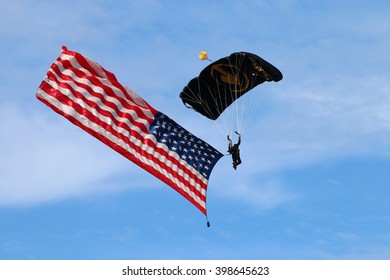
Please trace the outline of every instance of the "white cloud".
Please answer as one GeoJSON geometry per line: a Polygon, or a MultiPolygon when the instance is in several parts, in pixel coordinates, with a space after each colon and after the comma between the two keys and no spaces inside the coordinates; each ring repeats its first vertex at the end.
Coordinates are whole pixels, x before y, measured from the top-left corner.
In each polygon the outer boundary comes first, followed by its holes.
{"type": "Polygon", "coordinates": [[[285,189],[279,182],[274,180],[264,183],[260,181],[256,183],[252,181],[250,184],[246,182],[244,183],[239,183],[228,188],[231,196],[248,202],[253,206],[259,209],[266,209],[273,208],[282,204],[293,200],[297,198],[297,195],[290,192],[285,189]]]}
{"type": "Polygon", "coordinates": [[[255,209],[260,211],[274,208],[291,201],[299,199],[300,195],[289,190],[284,186],[283,182],[274,178],[269,179],[261,176],[265,173],[258,172],[257,168],[248,160],[238,167],[237,170],[233,170],[231,163],[231,159],[226,157],[221,159],[214,171],[209,183],[209,192],[216,193],[217,196],[222,199],[228,198],[230,200],[240,201],[246,203],[255,209]]]}
{"type": "Polygon", "coordinates": [[[389,156],[390,116],[389,112],[390,106],[389,87],[385,79],[369,77],[365,80],[352,78],[346,81],[340,79],[329,85],[324,84],[318,81],[297,83],[284,87],[285,91],[268,96],[266,102],[260,105],[259,111],[263,110],[260,106],[266,106],[267,113],[260,116],[253,129],[253,135],[248,139],[249,143],[243,142],[243,149],[255,150],[254,154],[247,152],[251,160],[251,166],[259,171],[271,170],[303,166],[303,165],[328,159],[333,159],[351,155],[372,155],[389,156]]]}
{"type": "Polygon", "coordinates": [[[27,204],[38,203],[86,193],[100,191],[106,189],[116,189],[116,185],[104,185],[104,179],[122,172],[126,166],[126,160],[121,160],[119,155],[107,148],[101,143],[66,121],[56,117],[54,113],[50,112],[52,119],[36,114],[30,115],[11,105],[2,105],[0,109],[1,150],[0,167],[0,205],[27,204]]]}

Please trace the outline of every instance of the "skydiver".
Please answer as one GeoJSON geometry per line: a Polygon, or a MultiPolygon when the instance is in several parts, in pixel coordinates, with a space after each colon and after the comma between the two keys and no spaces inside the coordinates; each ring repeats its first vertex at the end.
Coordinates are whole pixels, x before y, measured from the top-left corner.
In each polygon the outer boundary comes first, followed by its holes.
{"type": "Polygon", "coordinates": [[[236,132],[236,133],[239,137],[238,141],[237,143],[233,145],[229,135],[227,137],[228,143],[229,141],[228,148],[228,153],[232,155],[233,165],[233,167],[236,171],[237,166],[241,164],[242,162],[240,157],[240,153],[239,146],[241,142],[241,136],[240,134],[236,132]]]}

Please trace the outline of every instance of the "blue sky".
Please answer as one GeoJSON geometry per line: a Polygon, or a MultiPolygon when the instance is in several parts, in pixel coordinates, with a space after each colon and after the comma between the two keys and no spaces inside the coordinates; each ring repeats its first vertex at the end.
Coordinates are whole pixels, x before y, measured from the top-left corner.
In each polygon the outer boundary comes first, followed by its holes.
{"type": "Polygon", "coordinates": [[[390,259],[390,253],[390,140],[390,26],[388,1],[306,1],[302,0],[256,1],[52,1],[5,0],[0,11],[1,66],[0,72],[0,259],[390,259]],[[119,81],[131,88],[151,104],[221,151],[225,151],[227,142],[208,120],[184,107],[178,96],[182,89],[207,63],[198,59],[199,51],[207,50],[211,58],[216,59],[237,51],[253,52],[271,62],[284,73],[282,82],[262,85],[255,89],[262,99],[249,124],[241,146],[243,164],[234,172],[227,156],[218,162],[209,181],[207,204],[211,228],[207,228],[204,216],[180,195],[51,110],[35,98],[35,92],[50,65],[57,57],[62,45],[88,56],[116,75],[119,81]]]}

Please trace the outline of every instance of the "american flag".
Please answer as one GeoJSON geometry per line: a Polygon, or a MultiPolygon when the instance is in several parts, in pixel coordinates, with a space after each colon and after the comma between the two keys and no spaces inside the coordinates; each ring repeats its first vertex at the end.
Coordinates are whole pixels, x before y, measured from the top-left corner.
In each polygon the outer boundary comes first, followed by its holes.
{"type": "Polygon", "coordinates": [[[62,47],[60,56],[50,67],[36,94],[37,98],[55,111],[133,162],[161,180],[181,194],[198,208],[206,216],[206,193],[209,176],[214,166],[222,156],[220,152],[182,127],[167,116],[152,107],[135,92],[119,83],[113,73],[106,70],[97,63],[79,53],[68,50],[66,47],[62,47]]]}

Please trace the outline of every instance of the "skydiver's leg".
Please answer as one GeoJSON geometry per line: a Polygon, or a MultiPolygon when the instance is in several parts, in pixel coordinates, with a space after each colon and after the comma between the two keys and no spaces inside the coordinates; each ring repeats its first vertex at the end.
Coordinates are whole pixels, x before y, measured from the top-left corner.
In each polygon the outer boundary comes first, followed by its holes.
{"type": "Polygon", "coordinates": [[[237,166],[241,164],[242,162],[240,156],[241,155],[237,155],[236,160],[237,161],[235,161],[237,166]]]}
{"type": "Polygon", "coordinates": [[[233,162],[237,165],[241,164],[242,161],[241,160],[239,155],[235,154],[233,157],[233,162]]]}

